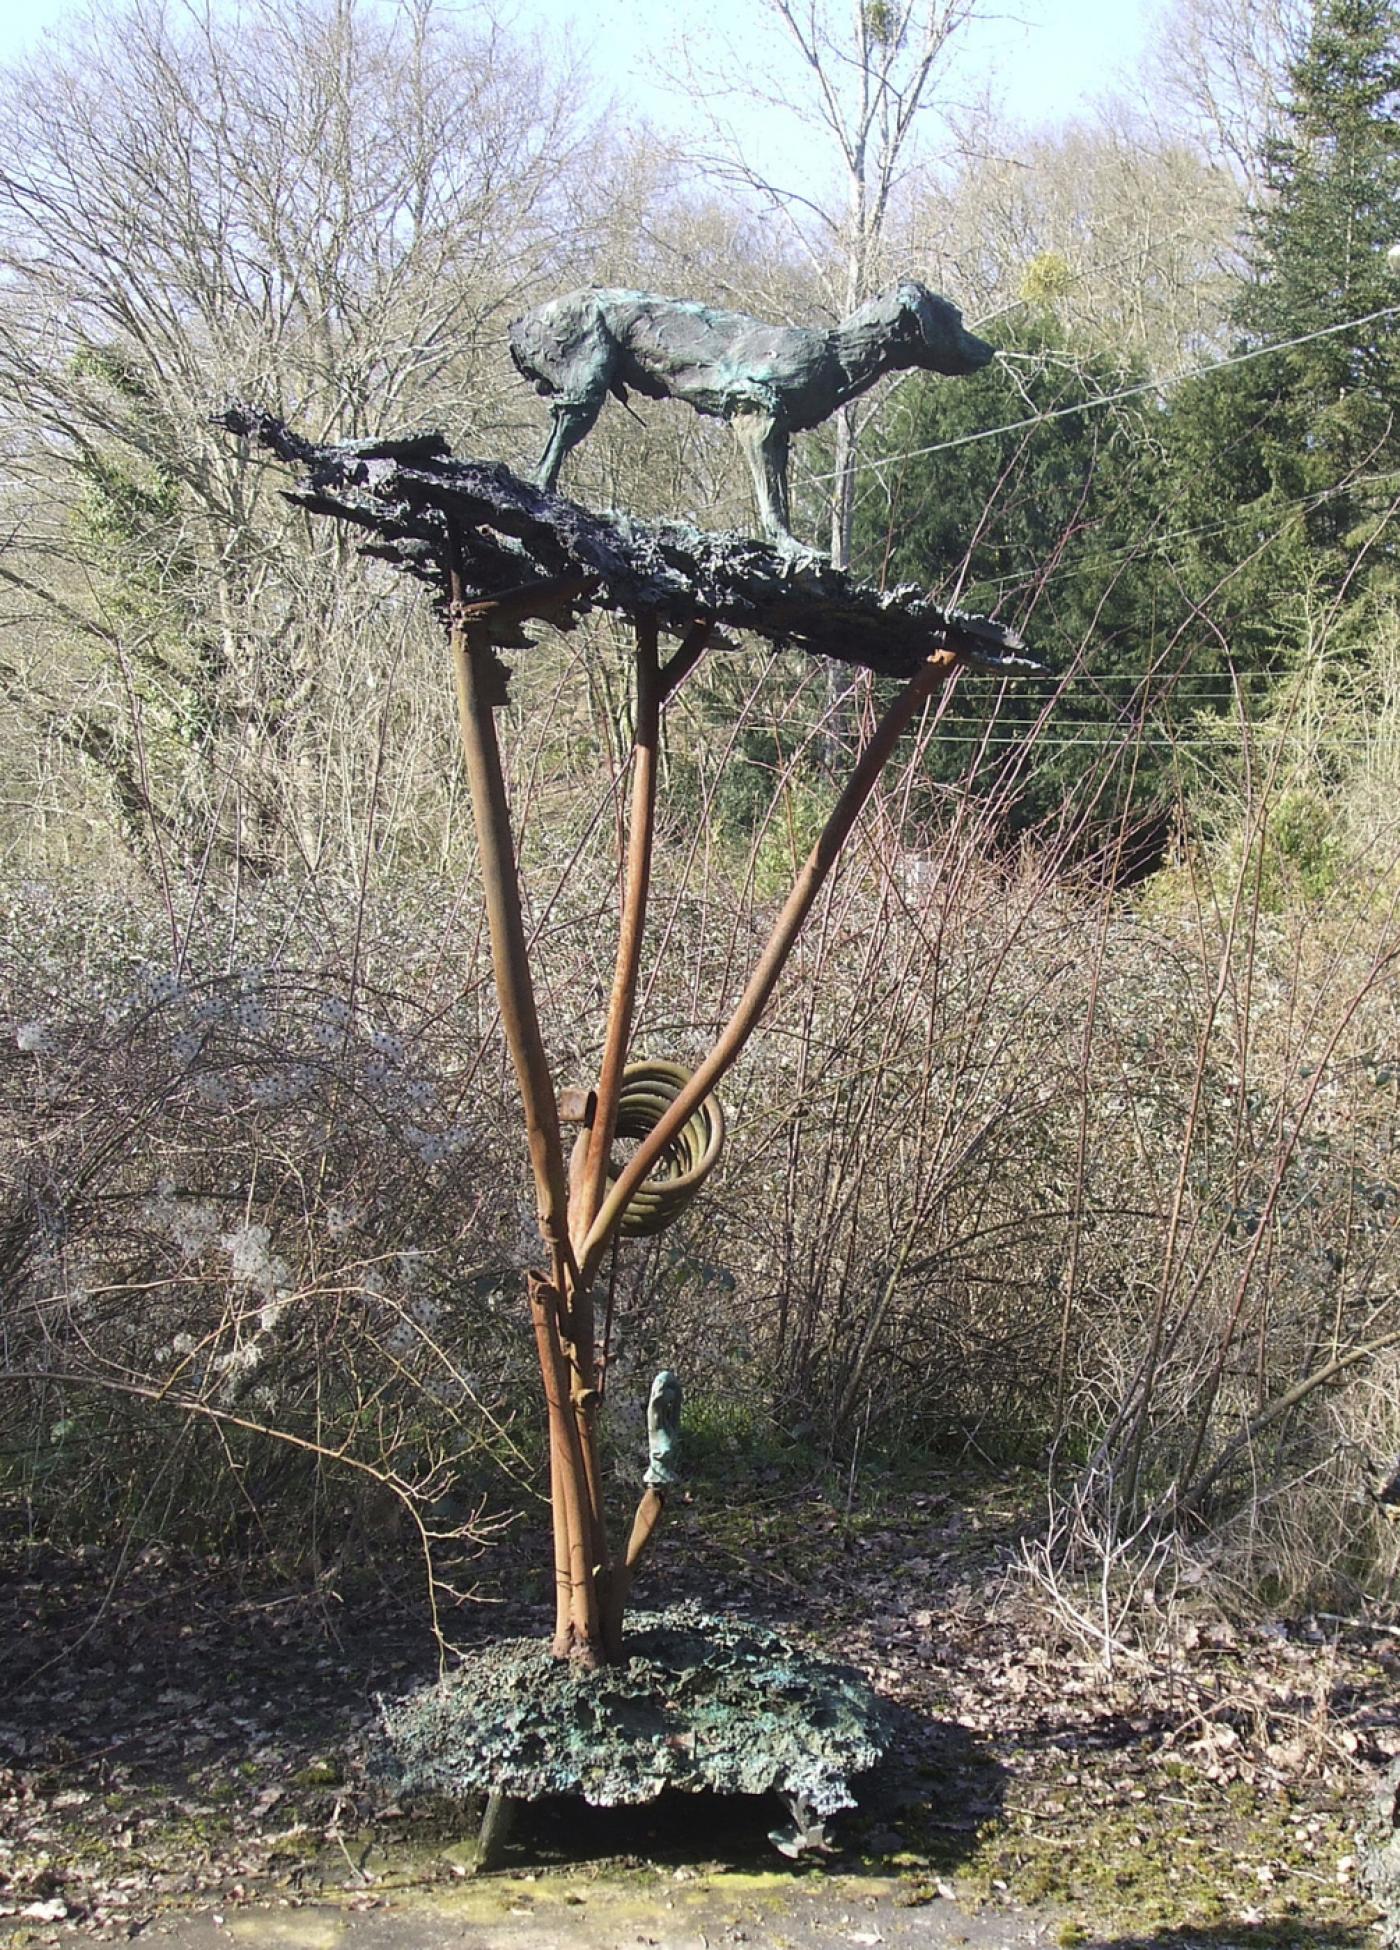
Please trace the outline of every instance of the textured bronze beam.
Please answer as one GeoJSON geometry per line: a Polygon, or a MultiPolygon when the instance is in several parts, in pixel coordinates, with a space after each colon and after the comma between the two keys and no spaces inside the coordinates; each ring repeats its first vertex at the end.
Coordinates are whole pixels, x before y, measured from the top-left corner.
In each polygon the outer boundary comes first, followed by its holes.
{"type": "Polygon", "coordinates": [[[567,628],[589,606],[653,622],[684,641],[663,674],[663,694],[697,652],[696,625],[747,631],[798,649],[902,679],[915,676],[933,651],[948,649],[970,666],[1013,678],[1039,670],[1009,625],[944,610],[921,589],[882,590],[836,569],[815,553],[779,548],[743,536],[590,511],[563,497],[539,491],[502,465],[454,458],[438,435],[321,446],[304,440],[270,415],[234,406],[218,422],[299,470],[301,481],[288,497],[300,506],[353,524],[368,534],[367,551],[428,582],[442,600],[455,559],[462,580],[461,598],[487,626],[493,614],[499,641],[533,615],[567,628]]]}

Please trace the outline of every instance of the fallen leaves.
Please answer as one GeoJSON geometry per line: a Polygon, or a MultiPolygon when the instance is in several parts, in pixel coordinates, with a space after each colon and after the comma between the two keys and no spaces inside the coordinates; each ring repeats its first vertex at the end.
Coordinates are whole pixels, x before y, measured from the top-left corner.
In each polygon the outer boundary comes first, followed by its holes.
{"type": "MultiPolygon", "coordinates": [[[[1149,1907],[1145,1876],[1177,1925],[1212,1888],[1231,1919],[1360,1915],[1346,1843],[1365,1765],[1400,1748],[1400,1660],[1383,1632],[1273,1619],[1257,1625],[1211,1615],[1197,1593],[1175,1632],[1144,1619],[1143,1656],[1108,1673],[1017,1580],[1013,1525],[971,1518],[952,1491],[888,1502],[876,1521],[792,1498],[745,1518],[743,1547],[716,1554],[693,1534],[664,1534],[648,1576],[651,1588],[749,1612],[863,1666],[908,1713],[886,1855],[912,1902],[955,1901],[962,1886],[992,1900],[1055,1901],[1091,1866],[1099,1871],[1085,1900],[1132,1915],[1149,1907]]],[[[354,1604],[327,1603],[323,1593],[246,1591],[229,1571],[152,1556],[116,1591],[104,1559],[16,1551],[0,1604],[0,1661],[8,1679],[0,1724],[0,1917],[125,1939],[165,1910],[198,1901],[228,1912],[271,1894],[297,1904],[332,1882],[374,1904],[402,1877],[452,1879],[452,1863],[424,1847],[421,1811],[380,1804],[354,1756],[376,1690],[396,1692],[431,1663],[425,1621],[378,1588],[354,1604]]],[[[470,1627],[505,1634],[540,1623],[532,1611],[505,1606],[470,1627]]]]}

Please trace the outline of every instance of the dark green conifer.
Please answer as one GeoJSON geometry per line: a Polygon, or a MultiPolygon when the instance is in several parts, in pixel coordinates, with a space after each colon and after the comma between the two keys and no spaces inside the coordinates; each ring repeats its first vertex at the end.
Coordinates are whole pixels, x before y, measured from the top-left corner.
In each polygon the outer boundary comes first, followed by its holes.
{"type": "Polygon", "coordinates": [[[1400,320],[1390,308],[1400,306],[1400,274],[1387,253],[1400,242],[1400,11],[1392,0],[1319,0],[1306,53],[1294,69],[1285,132],[1269,146],[1265,158],[1270,198],[1254,222],[1249,277],[1242,289],[1235,317],[1252,340],[1263,343],[1293,340],[1335,325],[1348,328],[1298,345],[1259,365],[1274,410],[1267,416],[1274,478],[1283,489],[1321,497],[1306,519],[1313,543],[1355,547],[1376,510],[1391,498],[1373,478],[1400,467],[1400,320]]]}

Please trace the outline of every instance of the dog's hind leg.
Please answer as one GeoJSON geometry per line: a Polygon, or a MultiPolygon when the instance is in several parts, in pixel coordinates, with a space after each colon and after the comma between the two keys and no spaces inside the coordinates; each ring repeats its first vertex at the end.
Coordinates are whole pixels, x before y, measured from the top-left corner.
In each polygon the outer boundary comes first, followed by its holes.
{"type": "Polygon", "coordinates": [[[735,413],[731,423],[750,472],[761,526],[768,539],[776,543],[792,543],[788,485],[789,435],[772,414],[756,411],[735,413]]]}
{"type": "Polygon", "coordinates": [[[545,450],[535,471],[535,483],[546,492],[553,491],[564,461],[568,455],[590,432],[597,419],[606,396],[606,386],[580,399],[556,399],[551,402],[551,430],[545,450]]]}
{"type": "Polygon", "coordinates": [[[586,289],[544,305],[514,321],[509,329],[510,353],[518,371],[551,403],[552,424],[549,439],[534,475],[538,487],[552,492],[566,457],[592,428],[616,376],[620,349],[610,330],[598,293],[586,289]]]}

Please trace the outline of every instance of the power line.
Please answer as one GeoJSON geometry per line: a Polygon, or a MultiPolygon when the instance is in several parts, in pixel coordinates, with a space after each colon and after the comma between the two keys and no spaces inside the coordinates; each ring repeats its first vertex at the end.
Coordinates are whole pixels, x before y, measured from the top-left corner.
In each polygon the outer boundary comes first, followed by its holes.
{"type": "Polygon", "coordinates": [[[1085,669],[1060,673],[1048,670],[1008,673],[1004,678],[995,670],[968,667],[963,678],[980,677],[995,681],[1013,681],[1018,688],[1029,683],[1058,684],[1090,682],[1094,683],[1123,682],[1135,684],[1157,681],[1174,685],[1206,682],[1232,688],[1237,681],[1247,681],[1254,677],[1272,679],[1283,673],[1213,671],[1203,672],[1175,668],[1140,671],[1117,671],[1097,672],[1085,669]]]}
{"type": "MultiPolygon", "coordinates": [[[[941,453],[982,441],[1038,427],[1047,422],[1124,401],[1233,367],[1360,327],[1400,313],[1400,305],[1388,305],[1351,320],[1321,328],[1189,369],[1168,379],[1146,381],[1072,405],[1050,409],[996,428],[981,430],[897,454],[857,462],[857,472],[873,471],[893,466],[910,459],[941,453]]],[[[835,471],[810,477],[818,485],[837,479],[835,471]]]]}
{"type": "MultiPolygon", "coordinates": [[[[1150,554],[1173,543],[1196,539],[1260,519],[1254,504],[1192,528],[1175,530],[1096,555],[1087,550],[1038,576],[1032,569],[971,578],[974,585],[1003,588],[1019,585],[1041,587],[1078,572],[1081,565],[1090,560],[1097,566],[1110,567],[1119,563],[1147,559],[1150,554]]],[[[1278,515],[1297,510],[1310,511],[1332,498],[1365,487],[1400,483],[1400,470],[1361,476],[1271,504],[1270,512],[1278,515]]]]}
{"type": "MultiPolygon", "coordinates": [[[[1029,736],[1019,739],[1007,731],[999,736],[994,725],[983,731],[945,731],[935,726],[929,734],[934,742],[985,744],[990,751],[1006,751],[1022,745],[1033,752],[1094,746],[1108,753],[1126,743],[1136,743],[1155,736],[1171,749],[1228,750],[1231,740],[1197,733],[1175,734],[1148,723],[1124,727],[1107,727],[1104,736],[1054,734],[1048,737],[1039,735],[1035,724],[1024,727],[1029,736]]],[[[1325,752],[1374,750],[1389,739],[1327,738],[1325,752]]],[[[1288,727],[1250,726],[1251,743],[1270,737],[1282,738],[1290,735],[1288,727]]]]}

